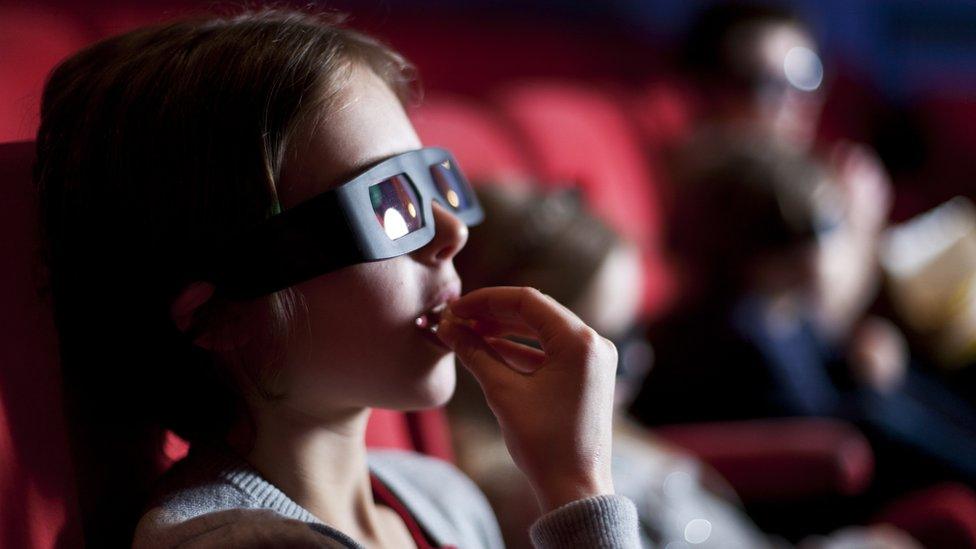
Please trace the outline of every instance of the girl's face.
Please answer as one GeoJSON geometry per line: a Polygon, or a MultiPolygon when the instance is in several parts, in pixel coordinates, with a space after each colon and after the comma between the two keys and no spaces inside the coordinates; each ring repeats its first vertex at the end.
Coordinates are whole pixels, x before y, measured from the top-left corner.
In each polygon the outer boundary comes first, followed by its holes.
{"type": "MultiPolygon", "coordinates": [[[[428,245],[410,254],[376,262],[357,264],[313,279],[296,286],[308,306],[308,325],[301,322],[303,312],[299,310],[295,341],[290,346],[277,388],[285,394],[285,405],[318,418],[342,410],[366,406],[400,409],[430,407],[445,403],[454,391],[455,375],[453,355],[416,322],[427,311],[460,294],[460,281],[451,260],[467,241],[467,226],[435,202],[433,208],[436,235],[428,245]]],[[[283,172],[280,199],[286,209],[346,181],[369,164],[422,146],[397,97],[386,83],[367,68],[354,68],[350,79],[329,107],[327,116],[297,139],[283,172]]]]}

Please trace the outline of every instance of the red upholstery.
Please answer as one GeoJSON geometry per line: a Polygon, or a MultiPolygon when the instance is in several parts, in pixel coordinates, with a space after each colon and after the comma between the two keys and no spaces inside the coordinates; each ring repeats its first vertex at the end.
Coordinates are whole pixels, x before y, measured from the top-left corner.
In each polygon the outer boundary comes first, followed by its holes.
{"type": "Polygon", "coordinates": [[[426,410],[406,413],[380,409],[375,409],[372,413],[366,435],[367,445],[372,448],[389,448],[413,450],[449,461],[455,460],[447,419],[441,409],[426,410]]]}
{"type": "Polygon", "coordinates": [[[624,233],[642,243],[652,243],[657,235],[659,222],[653,176],[646,163],[633,128],[618,105],[610,98],[597,90],[574,83],[536,81],[506,86],[496,95],[496,99],[522,135],[526,147],[536,158],[540,176],[549,184],[564,186],[577,185],[583,189],[594,209],[624,233]]]}
{"type": "Polygon", "coordinates": [[[0,5],[0,110],[0,140],[32,139],[36,131],[41,93],[46,76],[56,63],[88,42],[88,35],[71,19],[56,10],[35,6],[0,5]]]}
{"type": "Polygon", "coordinates": [[[402,449],[410,448],[412,444],[409,428],[403,414],[387,410],[373,410],[367,429],[366,436],[367,444],[372,447],[402,449]]]}
{"type": "MultiPolygon", "coordinates": [[[[382,409],[374,409],[371,414],[366,433],[366,445],[371,448],[387,448],[416,451],[452,462],[454,457],[448,423],[442,410],[438,409],[404,413],[398,411],[382,409]]],[[[189,449],[188,443],[169,431],[163,447],[165,457],[170,464],[174,463],[185,456],[189,449]]]]}
{"type": "Polygon", "coordinates": [[[926,547],[937,548],[950,547],[959,549],[976,548],[976,494],[968,487],[956,484],[944,484],[919,491],[901,498],[884,511],[878,518],[877,522],[889,523],[909,533],[926,547]]]}
{"type": "Polygon", "coordinates": [[[624,79],[637,82],[653,70],[662,57],[651,55],[643,55],[637,64],[633,57],[649,50],[647,43],[631,41],[630,36],[609,25],[596,24],[587,18],[576,21],[519,11],[498,16],[483,9],[464,9],[462,2],[443,4],[430,10],[412,10],[404,3],[406,13],[391,17],[386,9],[372,17],[364,9],[354,22],[355,26],[384,39],[419,67],[426,88],[479,95],[499,82],[538,77],[589,80],[624,79]]]}
{"type": "MultiPolygon", "coordinates": [[[[33,142],[0,144],[0,230],[5,236],[0,243],[5,268],[0,270],[0,440],[0,547],[49,547],[59,544],[69,547],[81,546],[78,505],[62,407],[56,336],[50,311],[39,293],[40,282],[35,195],[31,183],[31,169],[34,153],[33,142]]],[[[440,410],[409,413],[375,410],[368,427],[367,442],[370,446],[413,449],[448,460],[453,458],[446,421],[440,410]]],[[[165,456],[171,461],[186,455],[186,443],[171,434],[164,445],[165,456]]]]}
{"type": "Polygon", "coordinates": [[[648,86],[637,94],[631,105],[634,118],[638,125],[645,148],[653,151],[679,143],[687,138],[694,128],[696,112],[690,93],[678,84],[667,81],[658,81],[648,86]]]}
{"type": "Polygon", "coordinates": [[[515,179],[529,178],[530,170],[529,161],[517,147],[512,129],[506,126],[504,121],[486,106],[471,99],[460,96],[443,94],[430,94],[420,107],[413,109],[410,114],[414,126],[426,146],[445,146],[454,153],[468,178],[475,182],[503,183],[515,179]]]}
{"type": "Polygon", "coordinates": [[[969,96],[932,95],[919,103],[926,126],[934,135],[942,137],[942,142],[937,144],[948,146],[953,143],[961,147],[971,147],[976,141],[976,100],[969,96]]]}
{"type": "Polygon", "coordinates": [[[39,298],[39,291],[35,203],[30,176],[34,143],[0,144],[0,230],[4,236],[0,241],[0,247],[4,268],[0,270],[0,311],[2,315],[0,334],[0,498],[0,547],[50,547],[63,534],[67,540],[78,539],[77,518],[72,471],[61,403],[61,392],[56,339],[50,313],[39,298]]]}
{"type": "Polygon", "coordinates": [[[973,198],[973,180],[976,175],[976,164],[972,160],[973,149],[976,142],[976,99],[970,95],[956,95],[940,94],[925,98],[918,103],[921,122],[929,138],[930,153],[921,175],[925,178],[925,184],[921,185],[930,195],[927,203],[920,205],[926,208],[932,207],[956,194],[973,198]],[[934,186],[929,182],[939,182],[934,186]]]}
{"type": "MultiPolygon", "coordinates": [[[[184,0],[170,0],[165,3],[149,2],[140,3],[132,2],[104,4],[96,7],[97,13],[86,13],[99,38],[110,36],[128,31],[143,26],[155,24],[180,17],[184,15],[192,15],[194,4],[192,0],[188,2],[184,0]]],[[[200,3],[195,6],[200,10],[200,3]]]]}
{"type": "Polygon", "coordinates": [[[785,419],[685,425],[657,428],[655,433],[668,441],[693,453],[721,473],[745,501],[779,501],[834,494],[852,495],[860,493],[869,485],[873,472],[873,454],[867,441],[856,429],[838,421],[822,419],[785,419]]]}
{"type": "Polygon", "coordinates": [[[520,133],[520,138],[534,158],[542,180],[553,185],[579,187],[596,213],[641,247],[645,261],[645,312],[650,315],[660,312],[667,301],[670,291],[670,281],[659,251],[660,215],[656,187],[657,179],[641,146],[637,132],[623,109],[614,98],[596,89],[573,83],[535,81],[505,86],[495,95],[495,99],[520,133]]]}

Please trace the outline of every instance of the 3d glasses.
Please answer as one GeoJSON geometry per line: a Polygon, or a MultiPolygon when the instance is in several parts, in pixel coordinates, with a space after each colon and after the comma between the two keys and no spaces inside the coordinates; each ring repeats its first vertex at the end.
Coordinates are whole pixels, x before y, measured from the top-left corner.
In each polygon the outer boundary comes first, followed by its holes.
{"type": "Polygon", "coordinates": [[[426,148],[398,155],[377,163],[349,181],[270,218],[232,241],[212,259],[203,279],[214,283],[219,295],[233,299],[245,299],[265,295],[349,265],[386,259],[413,252],[430,242],[435,234],[432,202],[436,201],[467,225],[472,226],[482,221],[483,213],[475,194],[450,153],[441,148],[426,148]]]}

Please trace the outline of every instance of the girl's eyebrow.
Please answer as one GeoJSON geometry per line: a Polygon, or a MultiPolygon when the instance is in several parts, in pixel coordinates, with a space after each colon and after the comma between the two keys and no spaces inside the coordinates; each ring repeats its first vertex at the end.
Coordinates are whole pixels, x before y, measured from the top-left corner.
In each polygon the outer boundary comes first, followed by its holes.
{"type": "Polygon", "coordinates": [[[353,165],[333,176],[326,181],[321,192],[326,192],[336,188],[350,181],[362,173],[388,159],[402,153],[398,152],[391,154],[367,158],[366,160],[353,165]]]}
{"type": "Polygon", "coordinates": [[[331,190],[351,180],[360,174],[381,163],[389,159],[409,151],[418,149],[409,148],[404,150],[393,152],[393,153],[369,158],[345,171],[328,183],[325,190],[331,190]]]}

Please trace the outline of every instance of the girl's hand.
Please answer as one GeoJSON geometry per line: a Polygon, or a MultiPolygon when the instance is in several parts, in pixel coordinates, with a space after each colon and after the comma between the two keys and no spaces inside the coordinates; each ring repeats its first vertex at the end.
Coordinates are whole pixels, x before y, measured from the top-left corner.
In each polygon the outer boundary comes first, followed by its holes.
{"type": "Polygon", "coordinates": [[[580,498],[612,493],[611,458],[612,407],[617,354],[614,345],[586,325],[574,314],[551,298],[532,288],[498,287],[475,290],[450,304],[438,327],[438,334],[479,382],[499,423],[507,446],[516,464],[528,478],[545,513],[580,498]],[[538,341],[542,350],[503,339],[508,336],[538,341]]]}

